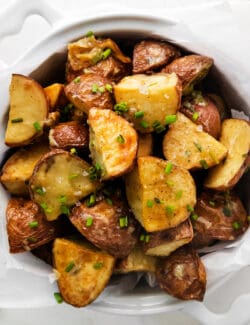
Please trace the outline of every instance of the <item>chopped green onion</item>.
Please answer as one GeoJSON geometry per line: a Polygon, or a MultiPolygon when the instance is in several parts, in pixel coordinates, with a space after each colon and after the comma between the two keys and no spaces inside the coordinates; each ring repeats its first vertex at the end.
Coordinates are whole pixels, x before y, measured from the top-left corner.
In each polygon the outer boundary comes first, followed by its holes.
{"type": "Polygon", "coordinates": [[[167,115],[165,118],[165,124],[168,125],[173,123],[176,122],[177,118],[177,115],[167,115]]]}
{"type": "Polygon", "coordinates": [[[94,206],[94,205],[96,201],[96,199],[95,194],[91,194],[89,198],[87,199],[86,203],[87,207],[90,207],[94,206]]]}
{"type": "Polygon", "coordinates": [[[148,200],[146,204],[148,206],[146,207],[152,208],[154,204],[155,203],[151,200],[148,200]]]}
{"type": "Polygon", "coordinates": [[[104,263],[102,262],[97,262],[93,264],[93,268],[97,270],[101,269],[103,267],[104,263]]]}
{"type": "Polygon", "coordinates": [[[114,105],[114,111],[119,114],[120,114],[124,113],[128,111],[128,106],[127,102],[121,102],[114,105]]]}
{"type": "Polygon", "coordinates": [[[62,214],[69,215],[70,214],[70,210],[68,206],[64,205],[61,205],[60,209],[62,213],[62,214]]]}
{"type": "Polygon", "coordinates": [[[164,170],[165,174],[170,174],[172,170],[173,164],[170,162],[168,162],[164,170]]]}
{"type": "Polygon", "coordinates": [[[65,271],[65,272],[69,273],[75,266],[75,264],[73,261],[71,262],[66,266],[65,271]]]}
{"type": "Polygon", "coordinates": [[[125,142],[125,141],[124,137],[120,134],[117,138],[117,142],[121,144],[124,144],[125,142]]]}
{"type": "Polygon", "coordinates": [[[65,195],[61,195],[58,197],[58,201],[61,203],[66,203],[67,201],[67,197],[65,195]]]}
{"type": "Polygon", "coordinates": [[[37,121],[33,123],[33,125],[37,132],[41,131],[42,129],[40,123],[37,121]]]}
{"type": "Polygon", "coordinates": [[[232,213],[231,209],[227,206],[226,205],[223,209],[223,214],[228,217],[229,217],[233,214],[232,213]]]}
{"type": "Polygon", "coordinates": [[[148,243],[150,240],[150,235],[146,234],[141,234],[139,239],[141,240],[139,241],[145,241],[143,242],[148,243]]]}
{"type": "Polygon", "coordinates": [[[11,120],[11,123],[18,123],[23,122],[23,118],[15,118],[11,120]]]}
{"type": "Polygon", "coordinates": [[[109,48],[108,48],[102,52],[102,59],[104,60],[108,58],[112,53],[112,50],[109,48]]]}
{"type": "Polygon", "coordinates": [[[78,77],[77,77],[72,81],[76,84],[78,84],[79,83],[81,79],[79,75],[78,77]]]}
{"type": "Polygon", "coordinates": [[[73,173],[69,175],[69,178],[70,180],[74,179],[80,175],[76,173],[73,173]]]}
{"type": "Polygon", "coordinates": [[[198,151],[202,152],[202,146],[198,143],[194,142],[194,144],[198,151]]]}
{"type": "Polygon", "coordinates": [[[103,59],[102,56],[102,51],[100,48],[100,51],[99,51],[93,56],[91,60],[91,64],[94,65],[103,59]]]}
{"type": "Polygon", "coordinates": [[[209,200],[209,205],[213,207],[215,206],[215,202],[211,200],[210,202],[209,200]]]}
{"type": "Polygon", "coordinates": [[[193,121],[196,121],[199,117],[199,113],[196,111],[195,111],[192,116],[193,121]]]}
{"type": "Polygon", "coordinates": [[[46,192],[45,188],[41,187],[37,187],[35,190],[36,193],[42,196],[44,196],[46,192]]]}
{"type": "Polygon", "coordinates": [[[169,206],[171,205],[167,206],[166,207],[166,211],[168,215],[172,215],[174,211],[174,206],[169,206]]]}
{"type": "Polygon", "coordinates": [[[100,88],[97,84],[93,84],[92,88],[92,92],[95,93],[104,93],[105,91],[105,90],[104,86],[100,86],[100,88]]]}
{"type": "Polygon", "coordinates": [[[39,224],[38,225],[38,221],[33,221],[28,224],[30,228],[37,228],[39,224]]]}
{"type": "Polygon", "coordinates": [[[27,238],[28,242],[33,243],[35,243],[39,240],[35,237],[29,237],[27,238]]]}
{"type": "Polygon", "coordinates": [[[242,227],[240,222],[238,221],[233,222],[233,225],[232,225],[235,230],[238,230],[242,227]]]}
{"type": "Polygon", "coordinates": [[[108,205],[113,205],[113,201],[109,198],[106,198],[106,201],[108,205]]]}
{"type": "Polygon", "coordinates": [[[120,217],[119,220],[119,224],[120,228],[123,228],[128,226],[128,217],[126,216],[122,217],[120,217]]]}
{"type": "Polygon", "coordinates": [[[101,170],[101,165],[98,163],[96,163],[95,166],[96,171],[101,171],[102,169],[101,170]]]}
{"type": "Polygon", "coordinates": [[[188,203],[187,208],[188,213],[189,212],[193,212],[194,210],[194,208],[190,205],[188,203]]]}
{"type": "Polygon", "coordinates": [[[75,148],[71,148],[70,151],[71,154],[77,154],[77,150],[75,148]]]}
{"type": "Polygon", "coordinates": [[[166,185],[170,186],[168,187],[173,187],[174,186],[174,182],[169,180],[167,182],[166,180],[166,185]]]}
{"type": "Polygon", "coordinates": [[[176,192],[176,199],[180,199],[181,198],[183,194],[183,190],[180,190],[176,192]]]}
{"type": "Polygon", "coordinates": [[[145,234],[141,234],[139,239],[141,240],[139,241],[144,241],[145,239],[145,234]]]}
{"type": "Polygon", "coordinates": [[[208,169],[208,166],[206,160],[200,160],[200,164],[204,169],[208,169]]]}
{"type": "Polygon", "coordinates": [[[93,30],[92,32],[91,30],[87,32],[85,36],[88,37],[94,36],[93,30]]]}
{"type": "Polygon", "coordinates": [[[86,227],[88,227],[92,226],[93,222],[93,218],[92,217],[88,217],[86,220],[86,227]]]}
{"type": "Polygon", "coordinates": [[[112,93],[113,89],[112,85],[108,84],[106,84],[105,87],[108,92],[112,93]]]}
{"type": "Polygon", "coordinates": [[[52,211],[52,209],[48,207],[48,205],[47,204],[43,202],[43,203],[40,204],[41,208],[47,213],[51,213],[52,211]]]}
{"type": "Polygon", "coordinates": [[[134,113],[134,117],[137,118],[142,118],[144,116],[144,112],[142,111],[138,111],[134,113]]]}
{"type": "Polygon", "coordinates": [[[101,177],[102,171],[102,169],[99,163],[96,163],[95,166],[92,166],[90,167],[88,173],[89,171],[89,179],[92,181],[94,181],[101,177]]]}
{"type": "Polygon", "coordinates": [[[55,292],[54,295],[55,298],[58,304],[61,304],[63,301],[63,299],[60,293],[59,292],[55,292]]]}
{"type": "Polygon", "coordinates": [[[200,217],[196,214],[193,214],[189,217],[194,221],[195,221],[200,217]]]}
{"type": "Polygon", "coordinates": [[[141,127],[144,128],[148,128],[149,125],[148,122],[144,121],[141,121],[140,124],[141,127]]]}
{"type": "Polygon", "coordinates": [[[158,134],[159,134],[166,130],[166,129],[159,121],[155,121],[154,123],[153,121],[152,127],[153,127],[155,132],[158,134]]]}

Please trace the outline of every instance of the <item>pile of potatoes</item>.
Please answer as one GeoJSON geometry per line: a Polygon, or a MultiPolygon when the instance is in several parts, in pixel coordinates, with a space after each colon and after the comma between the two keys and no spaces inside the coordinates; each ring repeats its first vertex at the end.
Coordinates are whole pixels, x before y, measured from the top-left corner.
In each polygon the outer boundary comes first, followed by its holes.
{"type": "Polygon", "coordinates": [[[60,292],[55,295],[59,303],[63,300],[77,307],[85,306],[95,300],[108,283],[112,274],[125,274],[131,272],[151,272],[155,274],[159,286],[170,295],[185,300],[203,300],[206,287],[206,272],[201,260],[195,249],[211,245],[218,240],[231,241],[244,233],[248,227],[247,213],[240,199],[233,189],[250,164],[250,124],[244,120],[231,118],[221,97],[207,89],[206,77],[213,64],[213,59],[201,55],[182,53],[182,50],[164,41],[152,40],[143,40],[135,44],[131,57],[124,55],[113,39],[97,38],[90,31],[85,37],[68,45],[68,54],[65,66],[65,80],[43,87],[36,81],[26,76],[13,74],[10,87],[10,107],[5,139],[7,146],[17,148],[3,164],[1,171],[1,183],[11,195],[6,213],[10,253],[29,251],[53,266],[56,272],[60,292]]]}

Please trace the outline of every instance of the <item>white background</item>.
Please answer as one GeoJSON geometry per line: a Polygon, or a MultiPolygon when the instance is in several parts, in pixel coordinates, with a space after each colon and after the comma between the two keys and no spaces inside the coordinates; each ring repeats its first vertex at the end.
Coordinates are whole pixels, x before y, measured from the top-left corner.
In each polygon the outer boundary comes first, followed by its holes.
{"type": "MultiPolygon", "coordinates": [[[[173,312],[166,314],[140,317],[129,317],[109,315],[105,315],[90,311],[87,312],[82,309],[75,309],[64,304],[55,307],[24,310],[11,310],[5,309],[0,310],[0,325],[13,325],[56,324],[67,324],[73,323],[74,325],[85,324],[93,325],[98,324],[111,325],[115,324],[119,321],[119,325],[128,324],[133,325],[138,324],[142,325],[155,324],[201,324],[199,322],[188,315],[181,312],[173,312]]],[[[13,35],[0,40],[0,58],[9,64],[19,57],[21,53],[31,46],[31,38],[38,40],[50,31],[50,25],[39,16],[31,16],[25,22],[21,32],[17,35],[13,35]]],[[[250,43],[250,1],[239,1],[230,1],[231,8],[236,22],[242,33],[242,40],[250,43]]],[[[116,1],[115,4],[120,3],[124,6],[139,8],[149,12],[154,8],[166,10],[166,6],[187,6],[187,1],[181,0],[169,1],[165,0],[143,1],[127,0],[129,1],[116,1]]],[[[73,0],[53,0],[52,4],[67,13],[69,17],[77,12],[93,5],[103,4],[103,1],[73,0]]],[[[12,1],[0,0],[0,14],[12,1]]],[[[12,17],[6,17],[5,24],[8,24],[8,19],[14,19],[15,11],[12,17]]],[[[220,319],[217,324],[227,324],[226,320],[220,319]]],[[[190,0],[189,3],[201,3],[201,0],[190,0]]],[[[1,20],[0,29],[5,28],[1,20]]],[[[249,318],[247,323],[250,324],[250,311],[249,318]]],[[[240,312],[238,308],[235,312],[240,312]]]]}

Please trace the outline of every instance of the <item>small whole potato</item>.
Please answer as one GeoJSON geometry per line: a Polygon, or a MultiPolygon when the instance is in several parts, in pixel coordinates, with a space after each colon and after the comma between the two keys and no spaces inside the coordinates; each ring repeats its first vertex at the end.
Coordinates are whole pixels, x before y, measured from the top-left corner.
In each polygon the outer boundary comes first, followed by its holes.
{"type": "Polygon", "coordinates": [[[221,128],[221,122],[220,115],[219,111],[213,101],[207,96],[202,94],[198,91],[193,91],[191,95],[183,100],[182,105],[180,111],[188,117],[195,123],[202,126],[204,131],[208,133],[215,138],[217,138],[220,136],[221,128]]]}

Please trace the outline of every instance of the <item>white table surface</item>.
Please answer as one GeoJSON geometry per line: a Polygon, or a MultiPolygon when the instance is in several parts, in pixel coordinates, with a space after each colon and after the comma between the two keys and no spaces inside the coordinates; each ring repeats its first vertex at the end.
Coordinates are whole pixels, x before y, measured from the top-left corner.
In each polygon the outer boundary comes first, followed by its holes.
{"type": "MultiPolygon", "coordinates": [[[[157,315],[136,317],[129,317],[113,315],[108,315],[90,311],[87,312],[82,309],[76,309],[64,304],[55,307],[32,309],[0,309],[0,325],[31,325],[70,324],[74,325],[83,324],[93,325],[100,324],[107,325],[105,324],[113,325],[119,323],[119,325],[127,324],[134,325],[169,324],[179,325],[180,324],[193,325],[202,324],[190,316],[180,311],[157,315]]],[[[22,52],[30,46],[30,42],[31,36],[38,39],[48,33],[50,29],[49,25],[41,17],[35,16],[31,16],[25,22],[21,32],[17,35],[12,35],[0,40],[0,58],[9,64],[15,60],[22,52]]],[[[245,41],[250,42],[250,36],[249,32],[250,28],[250,1],[229,1],[237,24],[244,34],[245,41]]],[[[57,7],[69,14],[76,12],[77,9],[84,8],[92,3],[96,6],[98,3],[103,4],[103,1],[98,0],[92,1],[70,0],[54,0],[52,3],[54,7],[57,7]]],[[[121,1],[114,2],[133,7],[140,8],[142,2],[144,10],[150,11],[152,5],[165,8],[168,4],[172,6],[177,3],[184,5],[184,1],[163,0],[145,1],[133,0],[121,1]]],[[[0,0],[0,13],[11,3],[4,0],[0,0]]],[[[229,323],[224,319],[220,319],[217,323],[221,325],[229,323]]],[[[248,319],[246,324],[250,324],[250,311],[249,317],[244,320],[248,319]]],[[[239,310],[240,309],[235,309],[235,313],[239,310]]],[[[40,0],[30,0],[34,2],[40,0]]],[[[8,24],[8,18],[5,23],[8,24]]]]}

